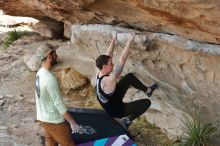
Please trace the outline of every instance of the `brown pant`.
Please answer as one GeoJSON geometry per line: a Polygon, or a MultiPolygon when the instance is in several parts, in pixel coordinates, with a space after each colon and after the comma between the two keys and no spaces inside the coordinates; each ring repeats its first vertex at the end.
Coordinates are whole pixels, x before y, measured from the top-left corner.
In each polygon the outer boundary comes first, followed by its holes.
{"type": "Polygon", "coordinates": [[[70,126],[66,123],[64,122],[57,124],[42,122],[40,122],[40,123],[44,130],[46,139],[46,146],[58,146],[59,143],[62,146],[75,146],[75,145],[71,137],[71,131],[70,126]]]}

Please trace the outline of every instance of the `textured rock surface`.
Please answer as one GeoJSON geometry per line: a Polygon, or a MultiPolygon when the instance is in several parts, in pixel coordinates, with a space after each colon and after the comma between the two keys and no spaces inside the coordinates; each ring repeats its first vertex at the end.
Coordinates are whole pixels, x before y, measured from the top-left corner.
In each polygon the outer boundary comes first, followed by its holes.
{"type": "MultiPolygon", "coordinates": [[[[152,108],[145,114],[151,123],[155,123],[166,130],[171,135],[181,134],[180,128],[181,124],[180,120],[184,114],[191,116],[195,108],[199,108],[204,119],[215,122],[220,120],[220,106],[219,102],[220,96],[220,68],[219,64],[220,60],[219,54],[220,48],[220,26],[219,11],[220,1],[214,0],[192,0],[188,1],[176,0],[175,2],[171,0],[152,0],[148,1],[144,0],[107,0],[103,1],[87,0],[72,1],[66,0],[58,0],[54,1],[50,0],[34,0],[30,1],[24,0],[0,0],[0,9],[3,9],[6,14],[13,15],[34,17],[43,21],[48,22],[52,21],[53,25],[48,24],[39,27],[42,36],[53,36],[54,30],[58,26],[62,29],[64,24],[64,35],[70,38],[74,44],[76,49],[82,50],[83,54],[89,57],[81,58],[87,61],[90,68],[86,69],[91,77],[94,73],[93,67],[95,59],[99,53],[104,53],[110,41],[112,32],[116,30],[119,32],[118,38],[115,61],[117,60],[125,42],[127,37],[127,32],[134,31],[138,34],[135,39],[132,51],[128,61],[124,72],[136,72],[139,77],[148,85],[155,81],[159,81],[161,88],[155,94],[156,97],[152,99],[152,108]],[[118,27],[94,25],[76,25],[70,28],[71,24],[90,23],[109,24],[123,26],[124,28],[118,27]],[[51,31],[47,33],[48,27],[51,31]]],[[[131,90],[129,95],[126,100],[133,100],[146,97],[141,93],[135,90],[131,90]]],[[[14,59],[18,56],[1,56],[4,58],[14,59]]],[[[72,58],[71,54],[66,54],[65,59],[72,58]]],[[[56,31],[59,35],[62,30],[56,31]]],[[[74,59],[77,59],[77,55],[74,55],[74,59]]],[[[81,68],[80,62],[77,67],[81,68]]],[[[2,76],[6,74],[2,72],[2,76]]]]}
{"type": "MultiPolygon", "coordinates": [[[[132,51],[123,73],[130,72],[136,72],[139,77],[148,85],[157,80],[161,86],[160,90],[156,91],[152,99],[152,106],[146,113],[147,120],[159,126],[167,131],[170,135],[182,133],[179,128],[181,124],[180,120],[184,114],[191,116],[195,107],[200,107],[201,113],[204,119],[214,121],[219,120],[219,59],[218,50],[216,53],[210,52],[208,48],[218,48],[218,45],[214,45],[192,41],[174,35],[170,35],[159,33],[148,33],[144,34],[138,33],[132,46],[132,51]]],[[[0,107],[0,128],[4,126],[0,132],[0,143],[5,146],[18,145],[26,146],[27,145],[40,146],[41,127],[32,121],[35,117],[35,106],[34,89],[35,73],[29,71],[24,63],[23,55],[36,52],[37,48],[44,43],[59,44],[61,48],[57,52],[63,63],[59,64],[59,67],[64,67],[70,65],[78,71],[90,79],[94,78],[95,68],[95,58],[99,54],[98,52],[104,53],[111,39],[111,34],[114,29],[119,31],[115,54],[115,63],[124,46],[124,42],[127,38],[127,32],[132,30],[117,27],[94,25],[87,25],[81,26],[77,25],[72,27],[73,32],[72,39],[75,43],[65,42],[58,40],[46,40],[35,34],[25,37],[15,42],[2,54],[0,54],[0,84],[0,101],[4,102],[0,107]],[[16,122],[21,119],[21,122],[16,122]]],[[[96,98],[89,99],[87,95],[93,95],[95,97],[93,88],[87,89],[74,94],[70,93],[70,98],[65,100],[68,106],[99,108],[98,104],[92,104],[97,101],[96,98]]],[[[135,124],[134,135],[138,134],[136,141],[138,145],[142,146],[149,145],[149,141],[147,136],[152,137],[147,130],[145,132],[146,125],[136,121],[135,124]]],[[[142,98],[147,98],[144,94],[133,89],[128,91],[126,101],[142,98]]],[[[216,146],[220,146],[219,142],[216,146]]]]}
{"type": "Polygon", "coordinates": [[[52,38],[58,38],[63,37],[63,32],[64,30],[63,23],[54,21],[55,20],[50,20],[52,21],[40,21],[31,27],[35,30],[34,31],[38,33],[42,36],[52,38]]]}
{"type": "Polygon", "coordinates": [[[50,0],[34,0],[30,1],[22,0],[0,0],[0,9],[4,10],[5,13],[10,15],[27,16],[33,17],[42,20],[54,19],[58,21],[62,21],[66,24],[83,23],[92,23],[111,24],[143,30],[146,30],[156,32],[162,32],[172,34],[176,34],[188,38],[207,42],[220,43],[220,20],[219,11],[220,1],[216,0],[190,0],[184,1],[176,0],[178,1],[168,0],[165,1],[161,0],[152,0],[148,1],[144,0],[107,0],[103,1],[93,0],[81,0],[77,1],[63,0],[58,0],[54,1],[50,0]]]}
{"type": "MultiPolygon", "coordinates": [[[[188,40],[184,38],[172,35],[157,33],[149,33],[145,35],[136,35],[134,42],[132,46],[131,54],[124,70],[124,73],[130,72],[134,72],[148,85],[155,81],[159,82],[161,89],[155,92],[155,97],[152,98],[152,106],[145,115],[150,122],[155,123],[165,130],[171,135],[181,135],[181,120],[185,116],[192,116],[196,108],[200,110],[204,119],[214,122],[219,121],[220,106],[219,102],[220,94],[220,71],[219,64],[220,60],[219,55],[220,46],[188,40]],[[210,48],[215,48],[217,52],[212,52],[210,48]]],[[[105,53],[111,39],[112,33],[117,30],[118,32],[117,42],[115,52],[115,58],[114,62],[116,63],[123,48],[129,32],[134,32],[133,30],[105,25],[74,25],[72,28],[72,34],[71,41],[79,48],[88,51],[88,56],[95,59],[101,51],[101,54],[105,53]]],[[[135,100],[141,98],[147,98],[144,94],[135,90],[131,90],[127,97],[127,100],[135,100]]]]}
{"type": "Polygon", "coordinates": [[[41,60],[40,62],[39,57],[38,59],[36,55],[27,54],[29,55],[25,55],[24,58],[24,62],[31,71],[38,71],[36,70],[40,69],[41,65],[41,60]]]}

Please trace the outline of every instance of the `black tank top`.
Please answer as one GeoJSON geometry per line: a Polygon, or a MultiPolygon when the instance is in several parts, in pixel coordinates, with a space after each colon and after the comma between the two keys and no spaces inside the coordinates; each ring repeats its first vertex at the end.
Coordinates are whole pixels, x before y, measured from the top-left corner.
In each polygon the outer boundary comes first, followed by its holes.
{"type": "Polygon", "coordinates": [[[108,76],[110,75],[105,75],[100,77],[98,76],[97,75],[96,82],[96,89],[97,97],[100,102],[104,104],[108,102],[113,94],[114,93],[108,94],[104,93],[104,92],[101,87],[101,82],[104,77],[108,76]]]}

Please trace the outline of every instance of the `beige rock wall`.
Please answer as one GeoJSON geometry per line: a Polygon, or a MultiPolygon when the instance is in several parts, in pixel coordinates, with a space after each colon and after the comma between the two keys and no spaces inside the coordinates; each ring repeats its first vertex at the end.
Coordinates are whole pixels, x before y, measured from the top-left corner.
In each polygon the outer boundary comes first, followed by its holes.
{"type": "MultiPolygon", "coordinates": [[[[131,53],[123,73],[134,72],[148,85],[155,81],[159,82],[160,86],[159,90],[155,92],[155,97],[152,98],[152,106],[146,113],[146,117],[150,122],[155,123],[167,131],[170,136],[179,135],[181,134],[181,128],[182,124],[181,120],[185,116],[192,116],[195,109],[200,110],[204,120],[215,122],[220,120],[220,100],[220,68],[219,64],[220,60],[219,53],[220,46],[211,44],[188,40],[182,37],[160,33],[142,33],[135,31],[137,34],[133,43],[131,53]]],[[[123,48],[129,32],[135,32],[132,30],[119,27],[115,27],[108,25],[73,25],[71,41],[78,46],[78,48],[85,50],[88,52],[90,58],[96,58],[100,53],[104,54],[110,42],[113,31],[119,31],[115,51],[115,57],[114,62],[116,63],[123,48]]],[[[126,100],[135,100],[141,98],[147,98],[144,94],[135,90],[131,90],[126,97],[126,100]]]]}

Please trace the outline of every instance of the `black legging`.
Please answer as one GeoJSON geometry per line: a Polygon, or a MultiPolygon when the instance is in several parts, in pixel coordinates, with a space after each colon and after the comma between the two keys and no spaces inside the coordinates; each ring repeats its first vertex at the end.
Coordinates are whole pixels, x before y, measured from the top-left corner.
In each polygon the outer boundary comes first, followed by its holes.
{"type": "Polygon", "coordinates": [[[138,80],[139,79],[132,74],[133,73],[128,73],[128,74],[121,78],[118,82],[116,86],[116,89],[113,96],[110,96],[114,98],[110,100],[109,103],[107,103],[109,110],[106,110],[114,117],[119,118],[123,117],[128,116],[131,121],[135,119],[141,115],[150,107],[151,103],[152,102],[148,99],[142,99],[127,103],[124,103],[122,100],[131,84],[134,88],[135,88],[140,90],[144,92],[146,92],[148,87],[145,86],[142,82],[138,80]]]}

